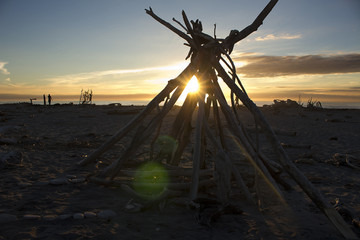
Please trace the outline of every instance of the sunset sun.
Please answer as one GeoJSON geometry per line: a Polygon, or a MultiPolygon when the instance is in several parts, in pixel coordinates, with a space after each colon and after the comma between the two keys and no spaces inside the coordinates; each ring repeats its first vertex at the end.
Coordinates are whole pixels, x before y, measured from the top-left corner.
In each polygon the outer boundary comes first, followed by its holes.
{"type": "Polygon", "coordinates": [[[180,97],[179,98],[179,102],[181,102],[181,103],[185,101],[186,97],[189,93],[194,93],[198,92],[200,87],[199,86],[198,81],[196,77],[197,76],[193,76],[189,81],[180,97]]]}
{"type": "Polygon", "coordinates": [[[188,83],[184,90],[184,94],[185,92],[187,96],[187,93],[193,92],[197,92],[199,90],[199,86],[198,81],[196,77],[197,76],[193,76],[188,83]]]}

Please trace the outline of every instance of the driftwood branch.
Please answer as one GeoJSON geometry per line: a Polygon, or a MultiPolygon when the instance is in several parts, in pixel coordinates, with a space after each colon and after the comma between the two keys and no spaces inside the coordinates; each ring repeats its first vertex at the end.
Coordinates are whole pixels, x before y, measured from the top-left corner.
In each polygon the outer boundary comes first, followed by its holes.
{"type": "Polygon", "coordinates": [[[221,144],[218,142],[216,138],[212,133],[206,121],[204,123],[206,133],[210,140],[214,145],[216,149],[221,149],[221,153],[226,160],[226,163],[230,165],[233,174],[235,178],[237,184],[245,196],[245,197],[250,203],[254,204],[254,201],[246,185],[245,184],[243,179],[239,171],[235,165],[231,162],[227,153],[223,148],[221,144]]]}
{"type": "Polygon", "coordinates": [[[235,117],[232,112],[230,107],[227,103],[224,96],[221,91],[220,87],[217,82],[214,82],[213,90],[216,96],[219,101],[222,111],[227,121],[229,126],[236,137],[234,140],[239,140],[241,145],[248,154],[250,160],[252,160],[250,163],[262,173],[264,174],[264,176],[269,182],[277,194],[282,197],[281,191],[273,178],[261,161],[250,145],[241,129],[236,122],[235,117]]]}
{"type": "Polygon", "coordinates": [[[242,30],[240,31],[236,30],[232,30],[229,36],[225,38],[225,39],[222,44],[222,47],[229,52],[229,55],[231,53],[233,48],[235,44],[248,36],[255,31],[262,25],[264,20],[271,11],[278,1],[279,0],[271,0],[253,22],[253,23],[248,26],[242,30]]]}
{"type": "Polygon", "coordinates": [[[177,34],[179,36],[187,41],[190,45],[195,47],[195,45],[193,39],[185,33],[181,31],[166,21],[157,16],[153,11],[151,7],[149,9],[145,9],[146,13],[152,17],[157,21],[169,29],[173,32],[177,34]]]}
{"type": "MultiPolygon", "coordinates": [[[[193,158],[193,166],[192,185],[190,191],[190,199],[192,200],[196,199],[198,190],[199,181],[200,161],[201,157],[202,145],[201,141],[203,129],[203,121],[205,113],[204,111],[205,109],[204,103],[205,102],[199,101],[199,107],[197,119],[196,123],[195,142],[193,158]]],[[[199,96],[199,98],[200,98],[205,96],[199,96]]]]}

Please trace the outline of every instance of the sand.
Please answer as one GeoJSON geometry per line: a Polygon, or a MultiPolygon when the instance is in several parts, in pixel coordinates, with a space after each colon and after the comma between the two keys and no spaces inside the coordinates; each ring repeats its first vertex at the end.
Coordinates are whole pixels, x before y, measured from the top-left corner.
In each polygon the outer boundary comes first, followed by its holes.
{"type": "MultiPolygon", "coordinates": [[[[95,163],[85,167],[78,167],[76,163],[95,150],[112,135],[134,117],[143,108],[134,106],[120,106],[68,105],[46,106],[23,104],[5,104],[0,107],[0,239],[258,239],[342,239],[342,237],[329,221],[290,178],[285,174],[283,178],[293,187],[290,191],[283,190],[284,199],[280,200],[261,179],[260,196],[262,200],[261,211],[247,202],[244,196],[235,192],[232,201],[241,211],[226,212],[208,224],[200,221],[198,217],[205,213],[185,206],[181,200],[186,199],[188,192],[184,192],[180,198],[169,199],[145,208],[144,201],[136,199],[118,187],[105,187],[88,181],[87,177],[96,169],[95,163]]],[[[360,166],[360,110],[338,110],[334,109],[310,110],[303,108],[260,108],[278,135],[291,159],[296,165],[332,204],[340,203],[339,211],[355,233],[360,237],[360,229],[353,224],[360,217],[360,170],[347,166],[342,158],[345,153],[355,166],[360,166]]],[[[131,139],[132,133],[103,156],[97,167],[102,168],[117,158],[131,139]]],[[[249,188],[255,196],[253,170],[245,163],[239,162],[239,166],[249,188]]],[[[245,110],[239,110],[242,120],[250,131],[254,128],[253,120],[245,110]]],[[[264,153],[271,159],[276,159],[264,137],[260,136],[260,144],[264,153]]],[[[163,133],[169,129],[178,109],[174,109],[163,122],[163,133]]],[[[144,158],[148,149],[148,145],[139,148],[138,160],[144,158]]],[[[239,155],[240,151],[236,144],[229,140],[233,156],[239,155]]],[[[191,145],[183,159],[185,163],[191,159],[191,145]]]]}

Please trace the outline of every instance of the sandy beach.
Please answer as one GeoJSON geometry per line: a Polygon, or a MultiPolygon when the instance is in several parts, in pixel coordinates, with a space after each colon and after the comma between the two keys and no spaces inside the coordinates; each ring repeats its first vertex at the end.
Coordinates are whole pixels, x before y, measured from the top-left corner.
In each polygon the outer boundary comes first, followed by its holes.
{"type": "MultiPolygon", "coordinates": [[[[283,173],[283,179],[291,186],[291,190],[286,190],[282,187],[283,199],[281,199],[264,183],[260,185],[261,208],[249,204],[244,196],[234,191],[232,199],[239,210],[226,212],[206,224],[198,219],[203,213],[184,204],[189,192],[184,190],[181,196],[172,197],[152,205],[135,198],[121,188],[103,186],[89,180],[89,176],[98,169],[102,169],[121,155],[134,134],[132,132],[101,157],[99,162],[83,167],[76,164],[98,148],[104,142],[137,115],[144,108],[140,106],[53,105],[49,106],[22,104],[2,104],[0,111],[0,239],[203,239],[344,239],[322,212],[318,209],[289,176],[283,173]]],[[[277,134],[290,158],[330,203],[335,206],[357,236],[360,237],[359,219],[360,215],[360,110],[344,109],[327,109],[311,110],[304,108],[284,108],[262,107],[261,110],[277,134]],[[348,166],[346,159],[353,165],[348,166]]],[[[237,164],[251,193],[255,195],[254,178],[254,171],[248,164],[240,161],[237,164]]],[[[252,116],[244,109],[240,108],[239,112],[243,123],[250,133],[255,134],[255,126],[252,116]]],[[[162,136],[169,130],[179,108],[178,106],[168,114],[162,125],[162,136]]],[[[272,152],[264,136],[260,134],[260,145],[263,153],[276,162],[276,157],[272,152]]],[[[140,147],[134,165],[145,159],[149,151],[149,142],[140,147]]],[[[183,165],[190,164],[192,148],[190,143],[182,159],[183,165]]],[[[234,159],[242,152],[229,137],[229,144],[234,159]]],[[[211,194],[204,192],[202,196],[210,198],[211,194]]]]}

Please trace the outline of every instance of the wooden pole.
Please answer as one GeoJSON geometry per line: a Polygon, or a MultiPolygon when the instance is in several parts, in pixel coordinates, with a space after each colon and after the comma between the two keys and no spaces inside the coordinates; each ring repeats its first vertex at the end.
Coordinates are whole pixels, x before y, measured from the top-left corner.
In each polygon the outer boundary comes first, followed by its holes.
{"type": "Polygon", "coordinates": [[[197,97],[194,93],[189,93],[178,115],[178,116],[175,120],[172,130],[172,136],[178,140],[178,146],[171,160],[171,164],[176,166],[179,165],[180,159],[183,152],[188,144],[190,140],[192,129],[191,123],[194,110],[195,110],[197,103],[197,97]],[[183,114],[183,116],[179,117],[180,114],[183,114]]]}
{"type": "Polygon", "coordinates": [[[278,196],[283,197],[282,193],[276,182],[261,161],[256,153],[250,144],[247,140],[244,134],[237,124],[235,118],[232,111],[230,107],[227,103],[218,83],[214,82],[213,86],[213,90],[220,104],[223,113],[233,133],[237,138],[248,154],[252,163],[254,167],[258,168],[265,178],[271,185],[278,196]]]}
{"type": "Polygon", "coordinates": [[[250,192],[249,191],[243,180],[239,171],[236,166],[232,163],[226,151],[223,147],[221,143],[220,144],[214,135],[211,131],[206,121],[204,123],[206,134],[215,147],[215,148],[220,150],[219,154],[223,155],[224,158],[226,163],[231,166],[232,174],[234,175],[236,182],[238,186],[245,196],[249,203],[255,204],[250,192]]]}
{"type": "MultiPolygon", "coordinates": [[[[205,113],[205,109],[204,103],[203,101],[199,101],[199,107],[198,114],[196,122],[195,139],[194,151],[193,158],[193,168],[192,183],[190,191],[190,200],[195,200],[197,196],[199,183],[199,178],[200,164],[202,147],[202,143],[203,121],[205,113]]],[[[200,94],[202,95],[197,97],[203,100],[204,94],[200,94]]]]}

